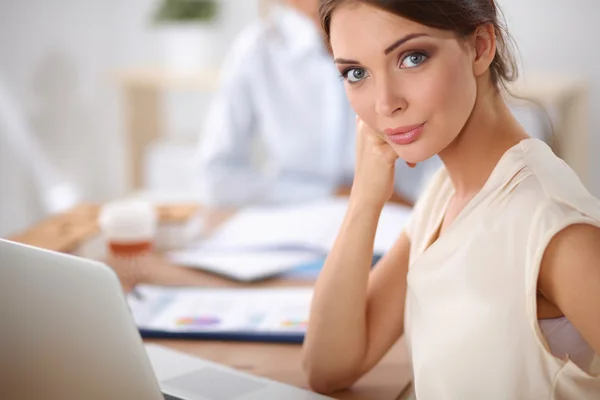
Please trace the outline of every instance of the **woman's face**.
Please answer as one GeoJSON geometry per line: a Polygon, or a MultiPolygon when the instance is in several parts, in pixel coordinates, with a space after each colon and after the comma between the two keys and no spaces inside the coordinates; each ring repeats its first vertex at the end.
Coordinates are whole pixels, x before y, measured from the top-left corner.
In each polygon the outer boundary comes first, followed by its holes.
{"type": "Polygon", "coordinates": [[[476,78],[473,68],[474,53],[467,44],[452,32],[433,29],[365,4],[351,2],[335,10],[332,16],[330,30],[331,44],[337,67],[345,80],[346,91],[350,102],[359,117],[393,147],[401,159],[414,163],[421,162],[440,152],[454,140],[465,125],[474,107],[476,96],[476,78]]]}

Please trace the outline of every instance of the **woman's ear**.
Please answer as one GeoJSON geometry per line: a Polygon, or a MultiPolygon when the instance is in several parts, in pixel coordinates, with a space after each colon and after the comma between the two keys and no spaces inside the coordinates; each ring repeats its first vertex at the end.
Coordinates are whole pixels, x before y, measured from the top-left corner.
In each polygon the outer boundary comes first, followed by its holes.
{"type": "Polygon", "coordinates": [[[496,40],[495,29],[492,24],[486,24],[477,28],[472,39],[472,44],[474,49],[475,57],[473,61],[473,71],[476,76],[481,76],[488,70],[496,55],[496,40]]]}

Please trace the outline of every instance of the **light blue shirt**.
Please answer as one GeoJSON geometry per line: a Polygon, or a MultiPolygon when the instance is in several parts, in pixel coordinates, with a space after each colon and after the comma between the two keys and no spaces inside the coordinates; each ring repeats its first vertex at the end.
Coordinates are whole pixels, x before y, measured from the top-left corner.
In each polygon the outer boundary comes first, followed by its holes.
{"type": "MultiPolygon", "coordinates": [[[[277,7],[271,16],[243,30],[233,45],[223,67],[221,87],[213,100],[199,145],[199,169],[201,196],[206,204],[214,206],[237,206],[252,203],[282,203],[310,200],[330,195],[341,185],[351,185],[355,159],[355,115],[346,98],[343,83],[321,36],[311,20],[290,9],[277,7]]],[[[441,164],[437,159],[410,170],[404,162],[398,161],[396,175],[396,191],[414,201],[422,189],[424,181],[441,164]]]]}

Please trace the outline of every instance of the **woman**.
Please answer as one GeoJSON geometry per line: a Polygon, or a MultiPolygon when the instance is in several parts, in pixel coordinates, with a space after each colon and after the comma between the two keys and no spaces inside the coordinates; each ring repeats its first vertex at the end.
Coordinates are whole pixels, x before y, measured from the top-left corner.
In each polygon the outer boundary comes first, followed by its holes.
{"type": "MultiPolygon", "coordinates": [[[[275,6],[264,19],[242,31],[224,64],[222,85],[210,109],[200,145],[200,181],[205,204],[213,206],[238,206],[250,203],[280,203],[309,200],[326,196],[350,186],[354,169],[355,117],[344,94],[343,86],[319,28],[317,0],[289,0],[275,6]],[[255,156],[257,144],[262,150],[264,163],[257,162],[255,156]]],[[[439,160],[429,161],[433,168],[421,166],[414,171],[400,165],[396,201],[413,204],[421,188],[421,177],[439,168],[439,160]]]]}
{"type": "Polygon", "coordinates": [[[600,399],[600,381],[588,371],[594,354],[600,350],[600,202],[588,193],[572,170],[541,141],[530,138],[510,113],[502,97],[503,85],[514,78],[516,72],[494,0],[389,1],[377,0],[321,0],[320,15],[350,102],[360,119],[358,123],[356,172],[344,224],[316,285],[305,344],[303,363],[313,389],[327,393],[347,387],[372,368],[404,333],[413,365],[415,394],[419,400],[472,399],[600,399]],[[397,158],[416,164],[438,153],[444,165],[416,205],[411,222],[371,273],[370,263],[379,213],[392,192],[394,165],[397,158]]]}

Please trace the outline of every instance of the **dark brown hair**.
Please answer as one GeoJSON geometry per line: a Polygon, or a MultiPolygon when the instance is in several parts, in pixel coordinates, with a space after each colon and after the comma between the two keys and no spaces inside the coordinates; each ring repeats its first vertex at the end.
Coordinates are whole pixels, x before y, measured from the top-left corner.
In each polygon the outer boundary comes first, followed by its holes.
{"type": "Polygon", "coordinates": [[[330,36],[330,24],[332,15],[336,8],[350,2],[367,4],[416,22],[434,28],[454,32],[461,37],[465,37],[475,32],[478,27],[490,23],[495,28],[497,45],[497,51],[490,67],[492,83],[497,87],[506,89],[506,84],[517,79],[518,69],[513,52],[513,42],[505,27],[501,12],[493,0],[320,0],[319,10],[322,26],[328,41],[330,36]]]}

